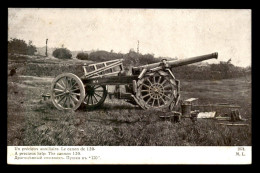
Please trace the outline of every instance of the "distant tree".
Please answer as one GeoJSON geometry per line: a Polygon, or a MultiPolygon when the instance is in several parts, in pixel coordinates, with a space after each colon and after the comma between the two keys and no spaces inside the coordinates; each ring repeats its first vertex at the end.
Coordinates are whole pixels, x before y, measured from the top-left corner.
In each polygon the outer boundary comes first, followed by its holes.
{"type": "Polygon", "coordinates": [[[140,58],[139,63],[143,65],[146,64],[150,64],[155,63],[160,61],[160,59],[156,58],[154,58],[154,54],[145,54],[146,55],[142,55],[140,58]]]}
{"type": "Polygon", "coordinates": [[[71,51],[66,48],[59,48],[53,51],[53,56],[59,59],[71,59],[72,55],[71,51]]]}
{"type": "Polygon", "coordinates": [[[15,38],[11,38],[9,42],[8,40],[8,53],[14,53],[28,55],[34,55],[35,52],[37,52],[36,47],[33,45],[31,40],[30,39],[28,46],[24,40],[17,39],[15,38]]]}
{"type": "Polygon", "coordinates": [[[101,50],[97,51],[95,51],[90,53],[89,56],[89,60],[99,62],[111,60],[119,59],[123,58],[123,55],[120,53],[114,53],[101,50]]]}
{"type": "Polygon", "coordinates": [[[221,73],[222,79],[231,78],[241,76],[242,73],[240,68],[238,67],[236,67],[229,61],[226,62],[222,61],[218,64],[211,64],[210,66],[210,70],[213,71],[217,72],[217,71],[221,73]]]}
{"type": "Polygon", "coordinates": [[[88,58],[89,58],[87,53],[81,52],[77,54],[76,58],[82,60],[88,60],[88,58]]]}
{"type": "Polygon", "coordinates": [[[133,48],[132,47],[129,51],[129,53],[134,52],[135,52],[133,48]]]}
{"type": "Polygon", "coordinates": [[[37,50],[35,46],[33,45],[31,40],[29,40],[29,44],[27,48],[27,54],[30,55],[34,55],[35,52],[37,52],[37,50]]]}
{"type": "Polygon", "coordinates": [[[245,72],[251,72],[251,65],[248,66],[244,68],[245,72]]]}
{"type": "Polygon", "coordinates": [[[139,53],[132,51],[130,51],[130,52],[124,55],[124,64],[127,65],[137,66],[149,64],[157,62],[160,62],[161,59],[159,58],[155,58],[153,54],[147,54],[143,55],[139,53]]]}

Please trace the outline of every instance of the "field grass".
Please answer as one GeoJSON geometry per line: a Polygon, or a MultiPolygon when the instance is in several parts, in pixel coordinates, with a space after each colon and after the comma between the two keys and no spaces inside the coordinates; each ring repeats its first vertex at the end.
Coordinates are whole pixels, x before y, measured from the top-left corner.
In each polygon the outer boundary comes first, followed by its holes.
{"type": "Polygon", "coordinates": [[[16,76],[8,77],[8,145],[30,145],[34,146],[45,145],[65,145],[76,146],[80,145],[123,146],[246,146],[251,145],[251,84],[247,83],[243,78],[212,81],[206,80],[181,80],[181,91],[182,99],[193,97],[199,98],[201,104],[216,103],[220,103],[227,102],[241,106],[240,112],[244,118],[248,119],[249,126],[227,126],[219,125],[216,120],[200,119],[194,123],[188,119],[183,119],[180,123],[175,123],[169,120],[160,119],[158,115],[165,114],[162,112],[157,112],[148,110],[144,110],[120,100],[112,99],[107,98],[103,106],[95,110],[89,111],[82,109],[67,112],[57,110],[52,104],[50,100],[43,101],[40,94],[49,92],[50,84],[53,78],[47,77],[24,76],[18,75],[16,76]]]}

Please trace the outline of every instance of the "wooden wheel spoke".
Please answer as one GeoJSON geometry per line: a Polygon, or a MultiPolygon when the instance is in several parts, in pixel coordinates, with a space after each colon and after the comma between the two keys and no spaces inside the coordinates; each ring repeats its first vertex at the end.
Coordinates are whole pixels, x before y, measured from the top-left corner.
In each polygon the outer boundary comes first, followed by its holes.
{"type": "Polygon", "coordinates": [[[88,99],[88,100],[87,104],[90,105],[92,101],[91,100],[91,96],[89,94],[88,99]]]}
{"type": "Polygon", "coordinates": [[[157,98],[158,106],[160,106],[160,102],[158,96],[157,98]]]}
{"type": "Polygon", "coordinates": [[[98,100],[96,96],[94,95],[93,96],[95,99],[97,103],[98,101],[98,100]]]}
{"type": "Polygon", "coordinates": [[[67,80],[67,89],[71,88],[72,83],[71,85],[72,79],[67,77],[66,80],[67,78],[66,82],[67,80]]]}
{"type": "Polygon", "coordinates": [[[166,103],[166,102],[161,96],[160,98],[164,103],[165,105],[166,103]]]}
{"type": "Polygon", "coordinates": [[[103,94],[103,90],[95,90],[95,92],[102,92],[103,94]]]}
{"type": "Polygon", "coordinates": [[[64,95],[66,93],[62,92],[64,93],[58,94],[56,95],[55,93],[55,97],[58,97],[64,95]]]}
{"type": "Polygon", "coordinates": [[[65,95],[65,99],[63,103],[63,107],[66,107],[67,97],[65,95]]]}
{"type": "Polygon", "coordinates": [[[72,93],[70,94],[80,96],[80,93],[72,93]]]}
{"type": "Polygon", "coordinates": [[[74,95],[70,95],[73,100],[77,102],[79,101],[74,95]]]}
{"type": "Polygon", "coordinates": [[[63,103],[63,107],[65,107],[67,101],[67,97],[65,95],[65,101],[63,103]]]}
{"type": "Polygon", "coordinates": [[[61,79],[62,83],[64,83],[64,88],[67,88],[67,82],[66,77],[65,77],[61,79]]]}
{"type": "Polygon", "coordinates": [[[171,99],[171,98],[163,93],[162,94],[162,95],[170,99],[171,99]]]}
{"type": "Polygon", "coordinates": [[[160,84],[162,85],[168,80],[163,79],[165,80],[160,84]]]}
{"type": "Polygon", "coordinates": [[[152,86],[152,83],[148,77],[147,80],[152,86]]]}
{"type": "Polygon", "coordinates": [[[65,88],[66,88],[66,84],[65,84],[63,79],[60,79],[61,82],[64,87],[65,88]]]}
{"type": "Polygon", "coordinates": [[[70,86],[69,82],[70,78],[66,77],[66,85],[68,90],[70,87],[70,86]]]}
{"type": "Polygon", "coordinates": [[[59,92],[63,92],[65,91],[55,88],[52,90],[59,92]]]}
{"type": "Polygon", "coordinates": [[[146,102],[147,105],[152,98],[151,96],[146,102]]]}
{"type": "Polygon", "coordinates": [[[151,95],[150,94],[149,92],[148,94],[147,94],[141,98],[144,98],[151,95]]]}
{"type": "Polygon", "coordinates": [[[71,99],[70,100],[72,104],[73,107],[75,107],[75,104],[73,100],[73,98],[70,94],[71,99]]]}
{"type": "Polygon", "coordinates": [[[154,106],[155,100],[156,99],[153,99],[152,106],[154,106]]]}
{"type": "Polygon", "coordinates": [[[92,106],[94,104],[93,97],[91,95],[91,100],[92,106]]]}
{"type": "Polygon", "coordinates": [[[74,84],[71,85],[70,90],[78,83],[75,81],[74,80],[74,84]]]}
{"type": "Polygon", "coordinates": [[[86,95],[83,101],[85,105],[86,103],[87,105],[87,102],[88,96],[86,95]]]}
{"type": "Polygon", "coordinates": [[[67,100],[67,107],[70,108],[70,97],[68,95],[67,100]]]}
{"type": "Polygon", "coordinates": [[[57,81],[56,86],[58,86],[62,89],[65,89],[65,87],[64,87],[59,83],[57,81]]]}
{"type": "Polygon", "coordinates": [[[69,83],[68,88],[71,88],[72,84],[72,78],[69,78],[68,83],[68,85],[69,83]]]}
{"type": "Polygon", "coordinates": [[[90,95],[88,95],[87,100],[87,105],[91,104],[90,103],[90,95]]]}
{"type": "Polygon", "coordinates": [[[157,83],[160,83],[162,77],[160,75],[157,83]]]}
{"type": "Polygon", "coordinates": [[[101,98],[103,97],[96,93],[93,94],[96,95],[100,97],[101,98]]]}
{"type": "Polygon", "coordinates": [[[90,96],[88,94],[87,98],[88,96],[87,102],[87,106],[89,103],[90,96]]]}
{"type": "Polygon", "coordinates": [[[95,89],[100,88],[102,87],[98,85],[93,88],[95,89]]]}
{"type": "Polygon", "coordinates": [[[73,92],[79,90],[80,90],[80,88],[76,88],[74,89],[69,91],[73,92]]]}
{"type": "Polygon", "coordinates": [[[57,103],[59,104],[65,97],[65,95],[63,95],[58,101],[57,103]]]}
{"type": "Polygon", "coordinates": [[[149,88],[151,87],[143,83],[142,86],[147,86],[145,87],[149,88]]]}

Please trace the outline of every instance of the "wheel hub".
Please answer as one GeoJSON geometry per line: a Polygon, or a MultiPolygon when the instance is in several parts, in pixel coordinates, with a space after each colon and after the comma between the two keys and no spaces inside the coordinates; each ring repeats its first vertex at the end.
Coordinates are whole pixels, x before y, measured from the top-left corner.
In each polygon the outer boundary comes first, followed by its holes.
{"type": "Polygon", "coordinates": [[[93,96],[95,92],[95,91],[94,87],[89,86],[89,87],[86,88],[86,90],[87,94],[93,96]]]}
{"type": "Polygon", "coordinates": [[[161,96],[163,92],[164,91],[162,86],[159,84],[155,84],[151,86],[149,90],[150,93],[153,98],[156,98],[161,97],[161,96]]]}

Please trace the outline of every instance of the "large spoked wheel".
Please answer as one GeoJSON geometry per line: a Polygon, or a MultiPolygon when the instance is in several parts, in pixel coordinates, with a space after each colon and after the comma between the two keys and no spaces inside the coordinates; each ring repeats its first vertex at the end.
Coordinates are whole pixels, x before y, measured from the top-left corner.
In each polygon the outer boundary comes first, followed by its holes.
{"type": "Polygon", "coordinates": [[[158,74],[155,74],[151,76],[146,76],[141,79],[138,81],[137,96],[138,99],[143,106],[148,109],[163,109],[169,107],[169,105],[173,102],[174,102],[177,97],[177,88],[175,80],[169,76],[162,76],[158,74]]]}
{"type": "Polygon", "coordinates": [[[62,110],[75,110],[80,106],[83,101],[85,97],[85,89],[83,84],[80,78],[77,76],[71,73],[63,73],[65,74],[58,75],[53,81],[51,87],[51,98],[54,105],[57,109],[62,110]]]}
{"type": "Polygon", "coordinates": [[[86,86],[85,91],[86,91],[85,98],[83,102],[85,106],[88,109],[92,109],[101,106],[104,102],[106,98],[107,94],[107,91],[106,86],[100,85],[96,85],[92,86],[86,86]]]}

